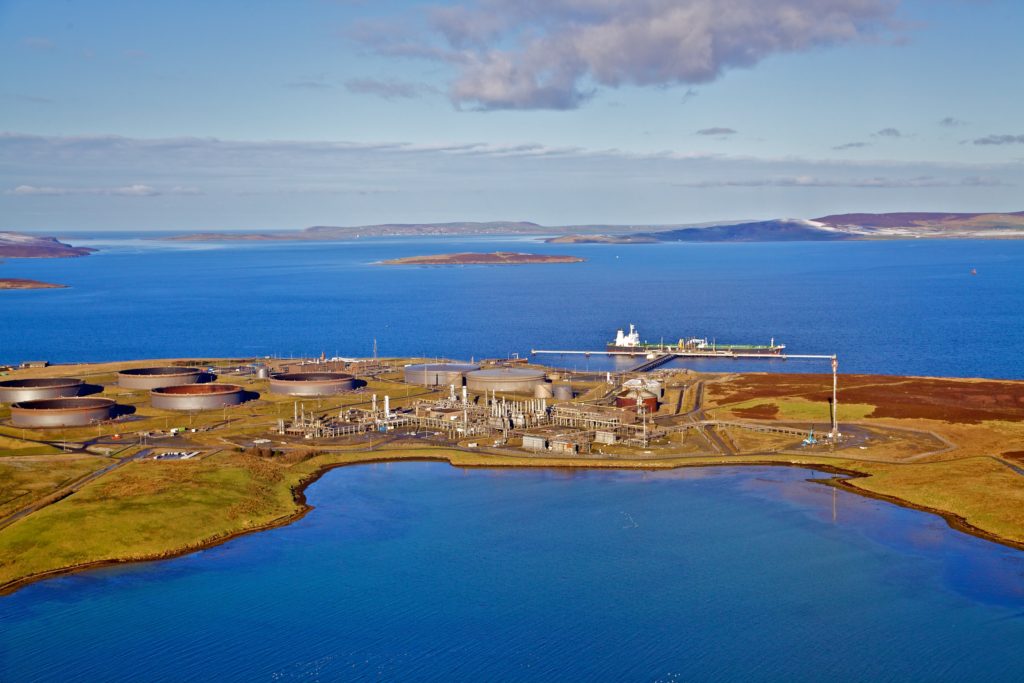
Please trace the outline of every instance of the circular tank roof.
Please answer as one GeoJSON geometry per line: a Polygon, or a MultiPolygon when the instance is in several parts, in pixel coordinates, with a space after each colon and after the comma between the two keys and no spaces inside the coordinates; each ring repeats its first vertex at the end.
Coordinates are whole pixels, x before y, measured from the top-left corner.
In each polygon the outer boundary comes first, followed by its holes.
{"type": "Polygon", "coordinates": [[[115,401],[111,399],[83,397],[70,397],[66,398],[39,399],[24,401],[14,404],[11,408],[19,410],[66,412],[70,412],[100,408],[109,408],[115,406],[115,401]]]}
{"type": "Polygon", "coordinates": [[[81,379],[73,378],[35,378],[33,379],[12,379],[0,382],[0,403],[13,403],[30,400],[78,396],[84,389],[84,383],[81,379]]]}
{"type": "Polygon", "coordinates": [[[190,385],[180,385],[153,389],[151,393],[170,395],[205,396],[212,395],[236,393],[242,390],[242,386],[231,384],[192,384],[190,385]]]}
{"type": "Polygon", "coordinates": [[[195,375],[202,372],[200,368],[180,367],[147,367],[122,370],[118,374],[123,375],[144,377],[159,376],[157,377],[170,376],[182,376],[195,375]]]}
{"type": "Polygon", "coordinates": [[[64,387],[79,386],[83,384],[82,379],[72,378],[37,378],[33,379],[13,379],[0,382],[0,388],[57,388],[64,387]]]}
{"type": "Polygon", "coordinates": [[[475,364],[458,362],[450,363],[435,363],[413,364],[404,367],[405,372],[470,372],[479,370],[480,366],[475,364]]]}
{"type": "Polygon", "coordinates": [[[311,383],[324,382],[346,381],[353,380],[354,376],[346,373],[324,372],[296,372],[294,373],[281,373],[272,375],[271,379],[281,382],[294,382],[298,383],[307,382],[311,383]]]}
{"type": "Polygon", "coordinates": [[[491,368],[493,369],[478,370],[470,373],[471,378],[478,379],[510,380],[536,380],[545,378],[545,372],[543,371],[524,368],[491,368]]]}

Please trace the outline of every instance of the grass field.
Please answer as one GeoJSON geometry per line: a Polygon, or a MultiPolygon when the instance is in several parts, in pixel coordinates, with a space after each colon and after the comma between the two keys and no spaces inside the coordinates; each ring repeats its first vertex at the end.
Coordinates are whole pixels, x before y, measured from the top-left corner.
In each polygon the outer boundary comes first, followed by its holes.
{"type": "Polygon", "coordinates": [[[0,516],[9,514],[24,506],[89,473],[101,468],[110,463],[106,459],[92,456],[72,455],[60,456],[21,456],[0,459],[0,516]]]}

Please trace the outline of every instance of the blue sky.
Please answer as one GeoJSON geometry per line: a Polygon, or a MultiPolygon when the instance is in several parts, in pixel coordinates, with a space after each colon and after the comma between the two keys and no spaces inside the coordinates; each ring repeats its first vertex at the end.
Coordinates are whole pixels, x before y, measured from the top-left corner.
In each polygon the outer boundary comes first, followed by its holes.
{"type": "Polygon", "coordinates": [[[374,223],[509,219],[553,224],[685,222],[893,210],[1003,211],[1024,209],[1024,95],[1019,85],[1023,54],[1024,3],[1004,0],[470,0],[458,2],[326,0],[146,3],[0,0],[0,229],[269,229],[374,223]]]}

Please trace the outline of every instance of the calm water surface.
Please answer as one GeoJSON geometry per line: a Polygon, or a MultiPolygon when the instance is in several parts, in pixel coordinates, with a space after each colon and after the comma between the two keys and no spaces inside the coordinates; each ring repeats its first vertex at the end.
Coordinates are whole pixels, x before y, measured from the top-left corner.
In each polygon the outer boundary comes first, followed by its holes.
{"type": "MultiPolygon", "coordinates": [[[[617,328],[635,322],[649,342],[696,335],[734,343],[766,343],[773,337],[798,353],[839,353],[844,372],[1021,378],[1024,367],[1024,241],[970,241],[753,244],[555,245],[510,238],[386,240],[317,244],[171,244],[109,236],[95,241],[71,240],[101,247],[102,252],[82,259],[12,260],[0,265],[0,274],[69,283],[68,290],[4,292],[0,300],[0,362],[40,357],[58,361],[209,355],[370,355],[375,337],[383,354],[464,358],[528,353],[531,348],[602,349],[617,328]],[[380,259],[418,254],[500,249],[581,255],[589,260],[582,264],[499,267],[384,267],[371,265],[380,259]]],[[[706,369],[828,370],[823,364],[794,361],[707,361],[689,365],[706,369]]],[[[563,358],[570,367],[597,369],[611,367],[605,358],[563,358]]]]}
{"type": "Polygon", "coordinates": [[[436,462],[349,467],[329,473],[308,492],[316,510],[292,526],[250,536],[177,560],[81,573],[33,585],[0,600],[0,680],[6,681],[573,680],[1019,680],[1024,660],[1024,554],[951,531],[936,517],[839,492],[834,503],[831,489],[805,481],[814,473],[788,468],[709,468],[660,473],[456,469],[436,462]]]}

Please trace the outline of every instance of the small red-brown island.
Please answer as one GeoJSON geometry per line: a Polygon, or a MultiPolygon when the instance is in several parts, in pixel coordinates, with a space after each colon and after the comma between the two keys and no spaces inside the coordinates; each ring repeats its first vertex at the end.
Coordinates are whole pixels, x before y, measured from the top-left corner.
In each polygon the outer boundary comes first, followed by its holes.
{"type": "Polygon", "coordinates": [[[489,253],[478,253],[470,252],[406,257],[381,261],[380,265],[424,265],[435,266],[458,265],[513,265],[534,264],[577,263],[585,260],[579,257],[566,255],[536,254],[498,251],[489,253]]]}

